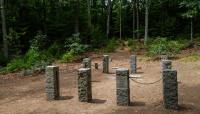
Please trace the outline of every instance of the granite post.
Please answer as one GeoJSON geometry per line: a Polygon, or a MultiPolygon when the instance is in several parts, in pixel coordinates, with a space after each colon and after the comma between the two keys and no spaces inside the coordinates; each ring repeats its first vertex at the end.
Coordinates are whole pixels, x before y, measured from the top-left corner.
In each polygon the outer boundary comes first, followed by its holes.
{"type": "Polygon", "coordinates": [[[131,55],[130,58],[130,70],[131,74],[133,74],[137,73],[137,56],[135,55],[131,55]]]}
{"type": "Polygon", "coordinates": [[[78,93],[79,101],[82,102],[90,102],[92,99],[92,95],[91,80],[91,69],[89,68],[82,68],[78,70],[78,93]]]}
{"type": "Polygon", "coordinates": [[[170,60],[162,60],[162,70],[172,69],[172,61],[170,60]]]}
{"type": "Polygon", "coordinates": [[[163,77],[163,96],[164,106],[166,109],[170,109],[177,110],[178,108],[178,88],[177,75],[177,71],[175,70],[166,69],[168,70],[164,70],[162,73],[163,77]]]}
{"type": "Polygon", "coordinates": [[[46,69],[45,79],[46,77],[45,86],[45,90],[47,98],[47,100],[55,100],[59,99],[60,95],[59,80],[59,67],[55,66],[47,66],[46,69]]]}
{"type": "Polygon", "coordinates": [[[103,58],[103,73],[109,73],[109,56],[108,55],[104,55],[103,58]]]}
{"type": "Polygon", "coordinates": [[[129,82],[129,70],[124,68],[120,68],[116,70],[116,80],[117,94],[116,92],[117,96],[117,105],[120,106],[129,106],[130,104],[130,89],[129,85],[130,87],[129,82]]]}
{"type": "Polygon", "coordinates": [[[87,58],[83,59],[83,68],[91,68],[91,59],[90,58],[87,58]]]}

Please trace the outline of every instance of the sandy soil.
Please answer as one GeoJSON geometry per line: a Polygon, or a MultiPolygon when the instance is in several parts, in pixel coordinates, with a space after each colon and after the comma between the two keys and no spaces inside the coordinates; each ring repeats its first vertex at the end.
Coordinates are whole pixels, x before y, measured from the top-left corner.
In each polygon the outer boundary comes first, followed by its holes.
{"type": "MultiPolygon", "coordinates": [[[[183,63],[178,60],[173,61],[173,68],[178,71],[179,91],[179,99],[180,111],[175,111],[167,110],[163,108],[162,99],[162,83],[161,81],[155,84],[149,85],[144,85],[136,83],[130,80],[131,98],[131,106],[127,107],[122,107],[116,106],[116,89],[115,70],[111,67],[124,67],[129,68],[129,59],[130,53],[127,51],[118,51],[115,53],[110,53],[112,60],[110,70],[110,74],[102,74],[102,67],[98,71],[93,68],[92,75],[92,83],[93,101],[90,103],[82,103],[78,102],[76,79],[77,74],[77,70],[80,66],[80,63],[59,64],[60,68],[60,79],[61,95],[61,99],[56,101],[47,101],[44,90],[44,75],[38,75],[30,77],[21,77],[16,73],[4,75],[0,76],[0,114],[136,114],[134,113],[141,114],[200,114],[200,61],[198,62],[183,63]]],[[[138,64],[139,67],[137,76],[141,76],[141,78],[136,78],[134,79],[140,82],[153,82],[161,78],[161,66],[159,61],[149,62],[139,61],[138,64]]],[[[100,63],[102,59],[101,55],[97,55],[93,54],[93,65],[95,62],[100,63]]]]}

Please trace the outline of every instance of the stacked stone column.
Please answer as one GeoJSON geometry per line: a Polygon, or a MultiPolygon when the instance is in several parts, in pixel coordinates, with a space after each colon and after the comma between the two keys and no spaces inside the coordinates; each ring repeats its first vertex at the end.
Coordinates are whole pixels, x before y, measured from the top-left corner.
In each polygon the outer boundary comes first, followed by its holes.
{"type": "Polygon", "coordinates": [[[109,56],[108,55],[104,55],[103,58],[103,73],[109,73],[109,56]]]}
{"type": "Polygon", "coordinates": [[[90,58],[87,58],[83,59],[83,68],[91,68],[91,59],[90,58]]]}
{"type": "Polygon", "coordinates": [[[126,106],[130,105],[130,94],[129,79],[129,70],[124,68],[120,68],[116,70],[116,79],[117,95],[117,105],[120,106],[126,106]]]}
{"type": "Polygon", "coordinates": [[[162,70],[171,69],[172,69],[172,61],[170,60],[162,60],[162,70]]]}
{"type": "Polygon", "coordinates": [[[79,101],[82,102],[90,102],[92,99],[92,95],[91,80],[91,69],[89,68],[82,68],[78,70],[78,93],[79,101]]]}
{"type": "Polygon", "coordinates": [[[133,74],[137,73],[137,59],[136,55],[131,55],[130,58],[130,70],[131,74],[133,74]]]}
{"type": "Polygon", "coordinates": [[[45,90],[47,98],[47,100],[55,100],[59,99],[60,95],[59,84],[59,67],[55,66],[48,66],[47,65],[46,70],[45,79],[46,77],[45,86],[45,90]]]}
{"type": "Polygon", "coordinates": [[[178,71],[174,70],[167,69],[162,72],[163,78],[163,95],[164,105],[166,109],[172,109],[177,110],[178,108],[178,87],[177,76],[177,72],[178,71]]]}

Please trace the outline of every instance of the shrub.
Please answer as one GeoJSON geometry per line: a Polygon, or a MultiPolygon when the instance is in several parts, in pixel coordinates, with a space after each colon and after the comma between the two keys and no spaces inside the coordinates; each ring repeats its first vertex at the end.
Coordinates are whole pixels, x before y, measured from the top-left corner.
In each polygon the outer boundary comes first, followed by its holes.
{"type": "Polygon", "coordinates": [[[15,71],[22,69],[27,67],[26,66],[23,59],[19,58],[18,58],[11,60],[10,63],[9,62],[4,70],[6,70],[6,72],[9,72],[12,71],[10,72],[15,71]]]}
{"type": "Polygon", "coordinates": [[[112,52],[116,49],[118,44],[116,40],[117,39],[112,38],[114,39],[109,40],[104,50],[106,52],[112,52]]]}
{"type": "Polygon", "coordinates": [[[37,50],[43,50],[46,44],[47,38],[46,34],[45,36],[40,30],[31,42],[31,44],[30,48],[37,50]]]}
{"type": "Polygon", "coordinates": [[[165,55],[169,55],[167,56],[172,57],[174,56],[181,51],[181,50],[184,46],[185,45],[177,41],[170,41],[165,38],[157,38],[157,39],[153,41],[150,45],[148,45],[147,55],[152,56],[165,55]]]}
{"type": "Polygon", "coordinates": [[[74,51],[72,50],[68,52],[67,52],[64,54],[63,55],[61,61],[62,62],[70,62],[74,60],[75,56],[74,51]]]}
{"type": "Polygon", "coordinates": [[[140,43],[137,41],[132,39],[128,39],[128,45],[127,43],[128,47],[132,50],[130,51],[136,51],[140,49],[140,43]]]}

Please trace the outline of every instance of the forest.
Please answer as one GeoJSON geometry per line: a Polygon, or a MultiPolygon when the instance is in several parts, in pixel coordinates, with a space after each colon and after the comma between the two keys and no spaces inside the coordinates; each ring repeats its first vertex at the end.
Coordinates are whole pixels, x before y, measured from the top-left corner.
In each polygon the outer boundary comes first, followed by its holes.
{"type": "Polygon", "coordinates": [[[53,61],[58,60],[61,62],[70,62],[75,60],[80,55],[86,52],[104,52],[106,53],[114,51],[119,46],[127,45],[133,53],[134,52],[145,50],[145,55],[148,56],[153,57],[161,55],[166,55],[173,57],[183,49],[191,48],[199,45],[200,37],[200,12],[200,0],[1,0],[1,24],[2,28],[0,33],[1,37],[0,44],[0,64],[1,72],[5,72],[16,71],[22,69],[29,69],[32,67],[45,66],[52,63],[53,61]]]}

